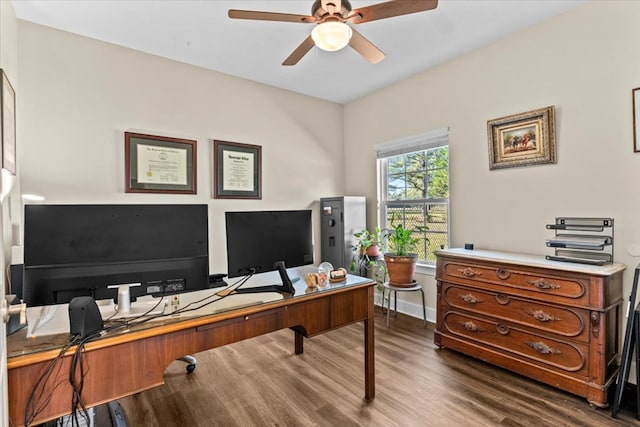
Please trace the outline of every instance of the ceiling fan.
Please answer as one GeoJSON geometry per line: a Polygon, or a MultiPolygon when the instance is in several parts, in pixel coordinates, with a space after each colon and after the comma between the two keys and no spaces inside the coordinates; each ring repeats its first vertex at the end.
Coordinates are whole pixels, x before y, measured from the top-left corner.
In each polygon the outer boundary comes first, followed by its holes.
{"type": "Polygon", "coordinates": [[[437,7],[438,0],[392,0],[356,9],[352,9],[351,5],[348,0],[315,0],[310,11],[312,16],[272,12],[252,11],[229,9],[228,14],[229,18],[318,24],[312,32],[285,60],[282,65],[288,66],[295,65],[314,45],[324,50],[335,51],[343,48],[348,44],[372,64],[378,63],[385,57],[384,53],[348,24],[358,24],[391,17],[431,10],[437,7]]]}

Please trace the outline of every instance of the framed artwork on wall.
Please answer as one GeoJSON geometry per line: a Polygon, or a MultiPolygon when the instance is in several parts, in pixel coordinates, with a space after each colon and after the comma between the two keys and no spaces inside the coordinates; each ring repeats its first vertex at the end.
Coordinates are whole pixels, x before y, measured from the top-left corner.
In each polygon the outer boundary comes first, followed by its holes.
{"type": "Polygon", "coordinates": [[[634,151],[635,152],[640,152],[640,87],[632,89],[632,100],[633,122],[634,151]]]}
{"type": "Polygon", "coordinates": [[[556,163],[555,121],[553,105],[544,108],[487,121],[490,169],[496,169],[552,163],[556,163]]]}
{"type": "Polygon", "coordinates": [[[125,132],[125,159],[126,193],[159,193],[182,194],[197,194],[197,165],[196,161],[197,141],[136,133],[125,132]]]}
{"type": "Polygon", "coordinates": [[[214,140],[214,157],[213,161],[214,167],[214,199],[262,199],[261,188],[261,146],[214,140]]]}
{"type": "Polygon", "coordinates": [[[2,150],[2,167],[14,175],[16,174],[16,127],[15,92],[4,70],[0,69],[0,76],[2,81],[2,85],[0,93],[0,105],[2,105],[2,109],[0,117],[0,121],[2,150]]]}

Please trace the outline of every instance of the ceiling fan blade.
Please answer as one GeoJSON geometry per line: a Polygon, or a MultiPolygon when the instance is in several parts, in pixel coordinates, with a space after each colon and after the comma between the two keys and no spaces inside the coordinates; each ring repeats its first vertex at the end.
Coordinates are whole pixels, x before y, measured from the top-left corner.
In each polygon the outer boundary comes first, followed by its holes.
{"type": "Polygon", "coordinates": [[[315,23],[315,18],[311,16],[303,15],[256,11],[251,11],[230,9],[228,12],[228,17],[234,19],[264,20],[267,21],[291,22],[302,23],[315,23]]]}
{"type": "Polygon", "coordinates": [[[375,64],[381,61],[385,58],[385,54],[372,43],[361,34],[354,29],[352,29],[352,36],[350,40],[349,45],[371,63],[375,64]]]}
{"type": "Polygon", "coordinates": [[[392,0],[352,10],[347,20],[352,23],[357,24],[387,18],[430,10],[436,8],[438,4],[438,0],[392,0]]]}
{"type": "Polygon", "coordinates": [[[290,55],[282,64],[284,66],[291,66],[297,64],[301,58],[315,46],[315,44],[310,34],[290,55]]]}

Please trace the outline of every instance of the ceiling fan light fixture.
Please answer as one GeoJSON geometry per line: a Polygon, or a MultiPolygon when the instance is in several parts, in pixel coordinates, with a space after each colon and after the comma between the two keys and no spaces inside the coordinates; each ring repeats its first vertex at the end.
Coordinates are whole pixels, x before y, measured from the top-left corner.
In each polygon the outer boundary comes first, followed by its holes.
{"type": "Polygon", "coordinates": [[[336,51],[345,47],[349,42],[352,35],[352,31],[350,26],[342,22],[332,21],[319,24],[312,31],[311,36],[316,46],[326,51],[336,51]]]}

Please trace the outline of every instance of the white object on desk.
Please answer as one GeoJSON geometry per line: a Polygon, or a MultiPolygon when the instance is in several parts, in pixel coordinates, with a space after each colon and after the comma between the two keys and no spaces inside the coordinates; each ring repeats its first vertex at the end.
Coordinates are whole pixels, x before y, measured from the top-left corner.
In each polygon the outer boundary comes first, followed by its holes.
{"type": "Polygon", "coordinates": [[[63,304],[59,305],[53,305],[38,307],[27,307],[27,337],[32,337],[64,333],[68,333],[70,329],[68,310],[68,304],[63,304]]]}

